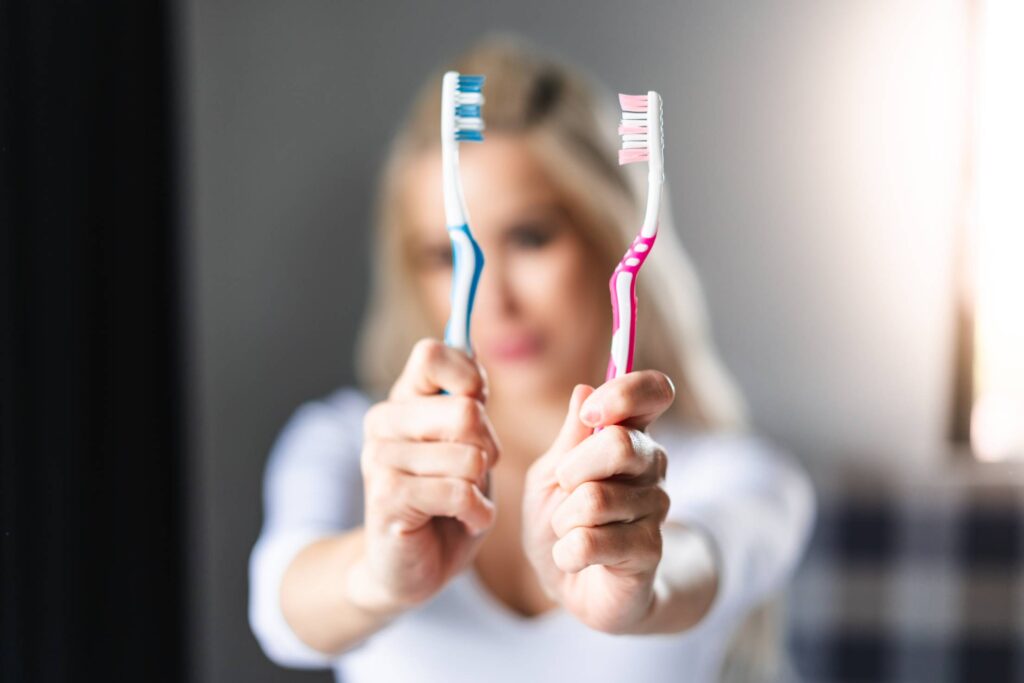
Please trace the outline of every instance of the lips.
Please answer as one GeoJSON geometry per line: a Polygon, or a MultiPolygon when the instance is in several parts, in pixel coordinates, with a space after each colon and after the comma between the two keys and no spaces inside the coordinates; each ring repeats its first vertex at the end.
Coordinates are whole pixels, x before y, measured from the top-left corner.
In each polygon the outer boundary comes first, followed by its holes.
{"type": "Polygon", "coordinates": [[[543,342],[540,335],[527,333],[514,333],[501,336],[485,344],[481,350],[491,359],[501,362],[508,362],[528,360],[539,355],[543,349],[543,342]]]}

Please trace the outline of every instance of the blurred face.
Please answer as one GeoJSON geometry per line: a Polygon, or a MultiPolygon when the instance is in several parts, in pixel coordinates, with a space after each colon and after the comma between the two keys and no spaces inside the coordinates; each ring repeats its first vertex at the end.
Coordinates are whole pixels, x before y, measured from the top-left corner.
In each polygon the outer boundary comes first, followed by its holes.
{"type": "MultiPolygon", "coordinates": [[[[575,382],[597,383],[602,379],[610,330],[610,309],[607,292],[607,273],[598,272],[595,259],[571,210],[521,137],[510,135],[489,135],[485,144],[463,144],[460,151],[464,192],[470,217],[470,227],[486,258],[474,306],[471,333],[474,351],[488,372],[493,397],[548,399],[563,402],[575,382]]],[[[435,329],[442,330],[450,310],[451,250],[445,226],[439,149],[421,155],[408,168],[404,186],[405,207],[412,226],[409,242],[417,282],[435,329]]]]}

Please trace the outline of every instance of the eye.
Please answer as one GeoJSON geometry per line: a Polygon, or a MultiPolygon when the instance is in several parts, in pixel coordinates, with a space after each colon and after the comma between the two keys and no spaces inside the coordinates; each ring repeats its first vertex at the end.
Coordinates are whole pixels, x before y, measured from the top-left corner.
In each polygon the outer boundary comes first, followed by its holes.
{"type": "Polygon", "coordinates": [[[554,226],[537,223],[529,223],[515,226],[507,232],[507,240],[513,246],[525,249],[540,249],[550,243],[555,236],[557,230],[554,226]]]}
{"type": "Polygon", "coordinates": [[[450,242],[424,245],[418,250],[415,258],[417,266],[422,270],[433,270],[450,269],[452,266],[452,252],[450,242]]]}

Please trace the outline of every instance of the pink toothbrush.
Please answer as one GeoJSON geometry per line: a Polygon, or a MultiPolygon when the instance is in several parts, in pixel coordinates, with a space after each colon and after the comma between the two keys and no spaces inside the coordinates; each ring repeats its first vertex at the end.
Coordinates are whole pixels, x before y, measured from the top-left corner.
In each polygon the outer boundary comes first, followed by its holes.
{"type": "Polygon", "coordinates": [[[662,110],[662,99],[656,91],[650,91],[645,95],[618,95],[622,111],[622,120],[618,129],[623,141],[619,156],[619,165],[648,161],[648,193],[645,217],[640,231],[613,272],[609,282],[613,312],[613,330],[610,359],[607,370],[606,381],[630,372],[633,368],[637,301],[636,292],[636,278],[656,239],[664,173],[662,110]]]}

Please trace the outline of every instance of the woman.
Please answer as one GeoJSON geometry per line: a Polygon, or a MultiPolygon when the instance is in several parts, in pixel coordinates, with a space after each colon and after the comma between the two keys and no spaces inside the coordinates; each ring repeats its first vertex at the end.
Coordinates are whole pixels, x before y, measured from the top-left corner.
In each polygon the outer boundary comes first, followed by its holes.
{"type": "Polygon", "coordinates": [[[773,675],[752,653],[751,617],[785,584],[807,539],[815,504],[806,476],[789,458],[743,432],[742,407],[704,332],[699,288],[665,211],[658,243],[640,277],[636,372],[603,384],[610,334],[607,278],[640,223],[638,183],[615,163],[617,111],[604,109],[581,75],[509,39],[488,39],[464,55],[452,68],[487,75],[486,143],[462,146],[462,172],[472,228],[487,257],[473,317],[474,359],[437,342],[448,314],[451,256],[444,224],[438,140],[439,78],[429,80],[389,153],[379,197],[376,280],[359,356],[366,394],[349,388],[299,409],[274,446],[265,479],[266,521],[251,558],[250,622],[266,653],[283,666],[332,667],[343,681],[718,680],[731,641],[742,631],[729,660],[746,680],[773,675]]]}

